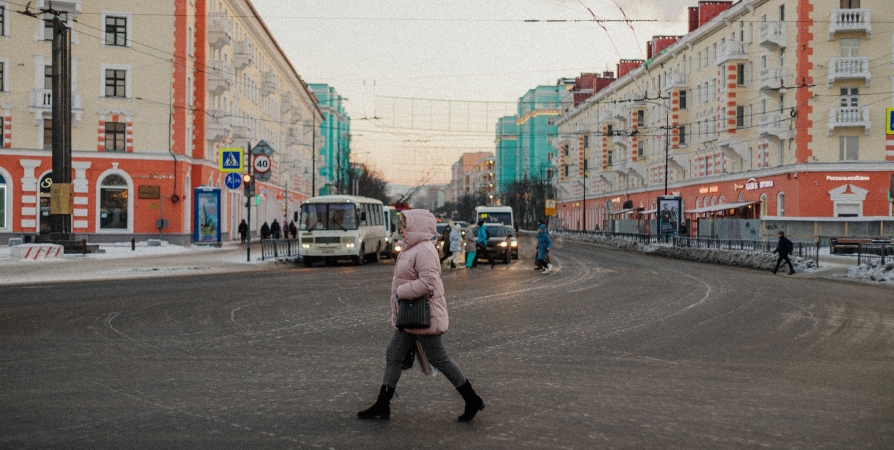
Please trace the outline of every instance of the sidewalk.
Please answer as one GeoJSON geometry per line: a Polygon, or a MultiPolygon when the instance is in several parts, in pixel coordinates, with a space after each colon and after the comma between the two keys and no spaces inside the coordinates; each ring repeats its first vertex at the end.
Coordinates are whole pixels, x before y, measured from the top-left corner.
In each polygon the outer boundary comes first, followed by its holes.
{"type": "Polygon", "coordinates": [[[251,261],[247,261],[246,245],[235,242],[224,242],[221,247],[171,245],[163,241],[161,246],[148,247],[146,242],[139,242],[133,251],[130,243],[99,244],[104,253],[81,254],[67,254],[60,258],[34,261],[11,259],[8,245],[0,248],[0,285],[54,282],[59,281],[80,281],[172,276],[190,274],[206,274],[264,270],[277,263],[270,261],[261,261],[261,245],[256,240],[251,247],[251,261]]]}

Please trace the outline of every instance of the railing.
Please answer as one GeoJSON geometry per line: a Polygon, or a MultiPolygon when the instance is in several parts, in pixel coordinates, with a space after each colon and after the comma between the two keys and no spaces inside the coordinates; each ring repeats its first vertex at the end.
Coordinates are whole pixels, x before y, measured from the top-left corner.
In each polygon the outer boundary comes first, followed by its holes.
{"type": "Polygon", "coordinates": [[[769,113],[761,115],[759,123],[759,135],[763,136],[768,135],[775,136],[780,139],[784,139],[788,137],[790,129],[789,128],[790,117],[784,114],[778,113],[769,113]]]}
{"type": "Polygon", "coordinates": [[[782,88],[784,76],[785,71],[783,67],[767,67],[759,71],[759,89],[775,90],[782,88]]]}
{"type": "Polygon", "coordinates": [[[835,127],[864,127],[867,135],[871,125],[868,106],[864,107],[834,107],[830,109],[828,128],[828,133],[830,137],[835,127]]]}
{"type": "Polygon", "coordinates": [[[836,32],[861,31],[865,31],[867,35],[867,39],[871,37],[871,20],[870,9],[833,9],[830,16],[829,33],[829,39],[832,40],[836,32]]]}
{"type": "Polygon", "coordinates": [[[723,43],[718,50],[718,54],[714,65],[720,65],[725,63],[730,60],[747,59],[747,42],[730,40],[723,43]]]}
{"type": "Polygon", "coordinates": [[[759,45],[764,46],[767,44],[771,44],[780,47],[785,47],[786,43],[786,30],[784,22],[766,22],[761,24],[759,31],[759,45]]]}
{"type": "Polygon", "coordinates": [[[299,239],[266,239],[261,241],[262,253],[262,260],[275,259],[273,260],[288,259],[296,259],[299,255],[300,243],[299,239]]]}
{"type": "Polygon", "coordinates": [[[869,265],[873,262],[877,260],[882,264],[886,264],[888,262],[894,262],[894,244],[874,243],[870,243],[866,244],[862,243],[857,245],[857,265],[865,264],[869,265]]]}
{"type": "Polygon", "coordinates": [[[830,88],[836,80],[849,79],[864,79],[868,82],[871,78],[871,74],[869,68],[869,57],[834,57],[829,59],[828,84],[830,88]]]}

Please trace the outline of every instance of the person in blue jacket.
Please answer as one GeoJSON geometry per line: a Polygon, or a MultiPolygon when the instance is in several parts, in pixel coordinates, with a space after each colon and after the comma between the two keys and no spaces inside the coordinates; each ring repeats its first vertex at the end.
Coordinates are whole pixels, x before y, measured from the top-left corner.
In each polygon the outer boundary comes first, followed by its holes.
{"type": "MultiPolygon", "coordinates": [[[[476,249],[477,255],[486,257],[488,259],[491,268],[495,268],[495,262],[492,255],[488,251],[487,247],[488,239],[488,234],[484,225],[484,220],[479,220],[478,224],[476,249]]],[[[477,266],[477,264],[473,264],[473,268],[477,266]]]]}
{"type": "Polygon", "coordinates": [[[551,247],[551,240],[546,230],[546,224],[540,224],[538,228],[537,239],[537,263],[538,267],[542,267],[542,273],[546,274],[550,272],[553,266],[547,262],[548,254],[551,247]]]}

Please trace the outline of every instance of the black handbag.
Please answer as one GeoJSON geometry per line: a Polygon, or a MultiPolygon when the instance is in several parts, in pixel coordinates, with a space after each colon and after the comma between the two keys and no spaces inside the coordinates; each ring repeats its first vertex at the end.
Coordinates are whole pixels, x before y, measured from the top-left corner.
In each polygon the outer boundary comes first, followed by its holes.
{"type": "Polygon", "coordinates": [[[430,321],[430,312],[429,301],[431,294],[414,299],[401,299],[396,297],[396,301],[398,305],[398,310],[395,324],[397,328],[402,329],[427,328],[431,326],[430,321]]]}

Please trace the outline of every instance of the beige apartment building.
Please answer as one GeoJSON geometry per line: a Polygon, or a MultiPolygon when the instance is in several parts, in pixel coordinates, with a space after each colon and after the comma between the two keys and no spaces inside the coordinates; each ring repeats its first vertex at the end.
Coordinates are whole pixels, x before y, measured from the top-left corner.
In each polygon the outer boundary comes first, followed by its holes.
{"type": "Polygon", "coordinates": [[[72,232],[93,242],[162,236],[171,242],[211,242],[236,238],[237,225],[247,214],[242,189],[229,184],[217,158],[221,148],[248,148],[263,140],[274,150],[269,180],[258,184],[259,197],[251,202],[251,230],[256,231],[263,222],[290,220],[302,199],[312,196],[312,148],[322,148],[316,131],[322,119],[318,103],[248,0],[176,0],[133,2],[102,0],[33,0],[26,12],[22,3],[0,2],[0,237],[29,236],[47,232],[52,163],[52,19],[57,15],[72,31],[72,232]]]}
{"type": "Polygon", "coordinates": [[[695,226],[700,217],[831,219],[845,217],[855,220],[890,219],[893,210],[887,192],[894,187],[894,138],[890,123],[894,94],[894,15],[885,1],[859,0],[743,0],[734,2],[704,1],[689,9],[689,29],[686,35],[654,37],[648,44],[648,61],[621,60],[617,80],[576,106],[568,105],[559,120],[553,164],[558,170],[558,216],[564,229],[604,229],[614,219],[654,218],[658,196],[680,195],[686,217],[695,226]]]}

